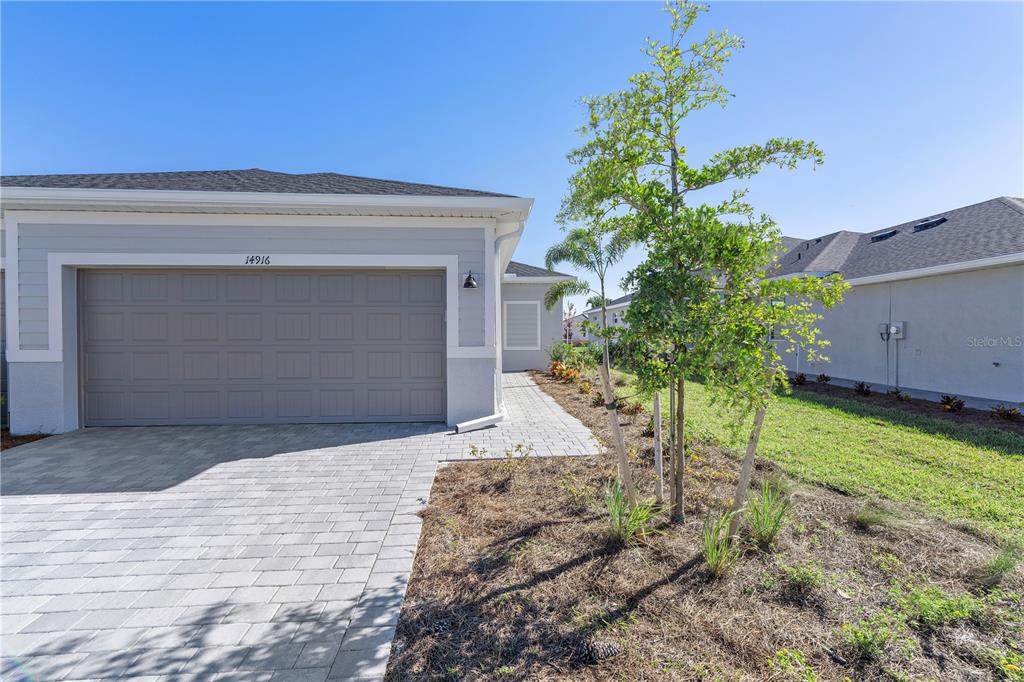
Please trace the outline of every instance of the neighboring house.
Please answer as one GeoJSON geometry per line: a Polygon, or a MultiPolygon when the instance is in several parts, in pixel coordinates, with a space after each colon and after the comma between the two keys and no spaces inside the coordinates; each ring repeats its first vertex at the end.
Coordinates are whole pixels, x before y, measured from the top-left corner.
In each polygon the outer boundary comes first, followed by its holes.
{"type": "Polygon", "coordinates": [[[7,383],[12,432],[66,432],[83,426],[321,422],[440,421],[455,425],[473,420],[496,421],[502,416],[501,370],[545,366],[545,349],[561,337],[561,306],[546,312],[541,299],[549,285],[569,276],[510,262],[533,203],[532,199],[478,191],[322,173],[290,174],[255,169],[235,171],[3,177],[0,181],[3,214],[7,383]]]}
{"type": "Polygon", "coordinates": [[[846,382],[866,381],[880,391],[894,386],[931,399],[943,394],[1014,403],[1024,402],[1024,199],[1001,197],[868,233],[841,231],[795,244],[782,258],[779,276],[840,274],[852,285],[839,306],[825,314],[818,327],[832,345],[825,351],[831,362],[810,365],[796,353],[786,358],[792,372],[826,373],[846,382]]]}
{"type": "MultiPolygon", "coordinates": [[[[609,326],[620,326],[628,329],[628,325],[625,321],[625,313],[632,299],[633,294],[628,294],[612,300],[607,305],[607,318],[609,326]]],[[[602,327],[602,311],[600,307],[595,307],[581,313],[581,321],[588,321],[600,328],[602,327]]],[[[580,338],[590,341],[595,341],[599,339],[592,333],[583,332],[581,326],[580,338]]]]}

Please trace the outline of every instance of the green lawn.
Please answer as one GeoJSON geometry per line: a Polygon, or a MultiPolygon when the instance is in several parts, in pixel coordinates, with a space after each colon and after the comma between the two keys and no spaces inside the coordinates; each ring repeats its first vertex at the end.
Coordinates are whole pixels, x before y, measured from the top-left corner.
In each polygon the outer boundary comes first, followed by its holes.
{"type": "MultiPolygon", "coordinates": [[[[855,494],[875,493],[894,500],[919,502],[948,520],[966,522],[1009,540],[1024,541],[1024,437],[994,428],[964,426],[943,419],[925,417],[898,410],[805,392],[780,397],[768,411],[760,443],[759,456],[776,462],[797,478],[826,485],[855,494]]],[[[704,436],[738,451],[745,443],[746,431],[734,435],[723,408],[711,404],[702,384],[687,382],[687,423],[691,433],[704,436]]],[[[632,375],[617,373],[631,381],[632,375]]]]}

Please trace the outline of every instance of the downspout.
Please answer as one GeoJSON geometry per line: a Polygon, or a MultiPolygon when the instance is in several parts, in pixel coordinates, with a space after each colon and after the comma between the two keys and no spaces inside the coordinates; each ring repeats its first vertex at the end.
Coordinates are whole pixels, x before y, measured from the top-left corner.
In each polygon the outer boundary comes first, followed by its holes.
{"type": "MultiPolygon", "coordinates": [[[[495,301],[495,395],[496,399],[500,390],[502,353],[501,298],[500,294],[503,270],[501,266],[500,247],[504,242],[514,238],[519,239],[525,227],[525,221],[519,221],[516,228],[510,232],[496,237],[494,241],[493,268],[494,273],[495,301]]],[[[508,416],[503,398],[499,401],[495,400],[499,407],[496,413],[483,417],[457,424],[455,428],[455,433],[463,433],[492,426],[503,421],[508,416]]]]}

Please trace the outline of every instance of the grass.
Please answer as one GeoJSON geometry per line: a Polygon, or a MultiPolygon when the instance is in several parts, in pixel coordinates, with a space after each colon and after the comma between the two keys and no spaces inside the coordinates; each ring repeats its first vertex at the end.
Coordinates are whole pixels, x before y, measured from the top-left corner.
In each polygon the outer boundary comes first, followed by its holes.
{"type": "MultiPolygon", "coordinates": [[[[768,412],[761,438],[758,456],[775,461],[796,478],[825,485],[850,494],[877,494],[892,500],[918,502],[949,521],[963,522],[1009,541],[1024,541],[1024,437],[998,429],[974,426],[830,396],[803,392],[779,397],[768,412]]],[[[712,403],[704,386],[691,380],[687,385],[687,420],[690,433],[713,440],[735,451],[741,448],[747,434],[733,430],[729,413],[712,403]]],[[[618,376],[631,380],[633,376],[617,371],[618,376]]]]}

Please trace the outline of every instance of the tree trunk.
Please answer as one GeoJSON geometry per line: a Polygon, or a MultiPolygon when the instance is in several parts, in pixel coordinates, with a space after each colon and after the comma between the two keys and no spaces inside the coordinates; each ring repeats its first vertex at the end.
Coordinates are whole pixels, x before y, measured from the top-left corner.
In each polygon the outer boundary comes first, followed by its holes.
{"type": "Polygon", "coordinates": [[[669,459],[668,474],[670,483],[669,489],[669,498],[670,504],[674,505],[675,501],[675,486],[670,484],[674,480],[675,462],[674,456],[675,448],[675,407],[676,403],[675,382],[670,382],[668,387],[669,393],[669,436],[668,447],[669,459]]]}
{"type": "MultiPolygon", "coordinates": [[[[737,512],[743,508],[752,475],[760,435],[767,407],[761,407],[755,413],[753,425],[742,466],[734,498],[733,512],[737,512]]],[[[730,523],[729,536],[735,535],[739,522],[739,514],[735,513],[730,523]]]]}
{"type": "Polygon", "coordinates": [[[664,479],[663,464],[662,441],[662,419],[660,391],[655,391],[653,398],[653,415],[652,417],[654,429],[654,463],[656,475],[656,497],[659,505],[664,503],[664,479]]]}
{"type": "MultiPolygon", "coordinates": [[[[615,399],[610,377],[610,360],[609,341],[607,335],[603,339],[603,362],[600,370],[603,386],[605,405],[617,453],[619,476],[625,488],[630,507],[636,507],[636,493],[629,465],[627,453],[619,422],[615,399]]],[[[602,322],[603,330],[607,332],[607,315],[606,308],[602,304],[602,322]]],[[[602,286],[602,301],[604,299],[602,286]]]]}
{"type": "Polygon", "coordinates": [[[676,411],[674,416],[675,426],[675,438],[673,458],[673,507],[672,516],[675,521],[685,521],[684,506],[684,487],[686,450],[684,420],[685,379],[681,377],[677,379],[677,388],[676,411]]]}

